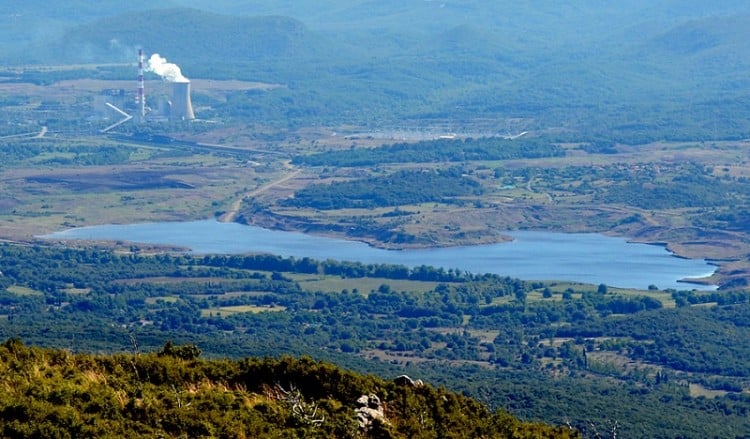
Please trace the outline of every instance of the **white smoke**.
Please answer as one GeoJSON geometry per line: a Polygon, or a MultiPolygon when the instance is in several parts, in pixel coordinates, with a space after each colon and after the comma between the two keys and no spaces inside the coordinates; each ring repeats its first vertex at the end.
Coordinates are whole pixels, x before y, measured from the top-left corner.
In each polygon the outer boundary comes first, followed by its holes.
{"type": "Polygon", "coordinates": [[[191,82],[182,73],[180,67],[175,64],[167,62],[166,59],[155,53],[151,55],[145,68],[146,71],[155,73],[167,81],[172,82],[191,82]]]}

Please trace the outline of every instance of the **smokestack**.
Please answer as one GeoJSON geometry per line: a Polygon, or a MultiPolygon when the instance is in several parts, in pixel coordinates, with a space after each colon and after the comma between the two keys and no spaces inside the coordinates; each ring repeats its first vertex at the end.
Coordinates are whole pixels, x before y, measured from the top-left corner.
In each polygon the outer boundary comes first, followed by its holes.
{"type": "Polygon", "coordinates": [[[174,82],[173,86],[172,107],[170,116],[174,119],[191,120],[195,119],[190,96],[190,81],[185,81],[183,82],[174,82]]]}
{"type": "Polygon", "coordinates": [[[145,92],[144,69],[144,59],[143,50],[139,48],[138,53],[139,60],[138,65],[138,93],[137,102],[139,105],[139,110],[140,118],[142,121],[145,117],[146,108],[145,99],[145,92]]]}

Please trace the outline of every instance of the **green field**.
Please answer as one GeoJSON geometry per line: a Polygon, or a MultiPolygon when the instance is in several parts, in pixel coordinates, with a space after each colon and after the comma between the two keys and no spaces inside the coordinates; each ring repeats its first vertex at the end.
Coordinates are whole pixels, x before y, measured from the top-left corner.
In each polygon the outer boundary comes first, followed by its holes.
{"type": "Polygon", "coordinates": [[[235,314],[250,313],[254,314],[268,312],[283,312],[287,308],[280,306],[256,306],[243,305],[239,306],[229,306],[215,307],[201,310],[201,317],[227,317],[235,314]]]}
{"type": "Polygon", "coordinates": [[[399,291],[417,292],[422,293],[434,290],[438,283],[436,282],[412,281],[408,280],[391,280],[383,278],[357,278],[351,279],[334,276],[317,276],[295,275],[291,278],[299,283],[302,289],[309,292],[321,291],[328,292],[333,292],[345,290],[352,291],[356,290],[361,294],[366,295],[372,291],[376,290],[383,285],[388,285],[392,290],[399,291]]]}
{"type": "Polygon", "coordinates": [[[15,285],[6,288],[6,291],[12,294],[23,296],[43,296],[43,292],[26,287],[15,285]]]}

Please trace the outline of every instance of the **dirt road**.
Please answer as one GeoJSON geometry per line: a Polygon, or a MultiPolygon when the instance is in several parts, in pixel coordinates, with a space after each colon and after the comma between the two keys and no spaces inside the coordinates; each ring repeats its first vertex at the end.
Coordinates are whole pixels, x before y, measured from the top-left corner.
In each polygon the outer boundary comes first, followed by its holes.
{"type": "MultiPolygon", "coordinates": [[[[233,222],[236,218],[240,211],[242,203],[245,200],[256,196],[264,192],[297,176],[301,173],[301,170],[295,170],[277,180],[268,183],[252,191],[247,192],[243,196],[232,203],[228,211],[219,217],[219,222],[233,222]]],[[[290,171],[293,168],[289,167],[290,171]]]]}

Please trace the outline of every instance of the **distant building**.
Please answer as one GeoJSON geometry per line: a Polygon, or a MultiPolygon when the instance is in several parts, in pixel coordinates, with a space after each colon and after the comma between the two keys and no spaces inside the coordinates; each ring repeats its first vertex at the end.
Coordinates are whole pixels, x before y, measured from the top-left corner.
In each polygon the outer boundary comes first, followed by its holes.
{"type": "Polygon", "coordinates": [[[106,104],[108,103],[122,109],[126,107],[127,99],[126,101],[127,93],[124,89],[105,89],[95,96],[93,104],[94,108],[94,118],[102,120],[112,120],[121,119],[122,115],[117,113],[117,112],[106,104]]]}

